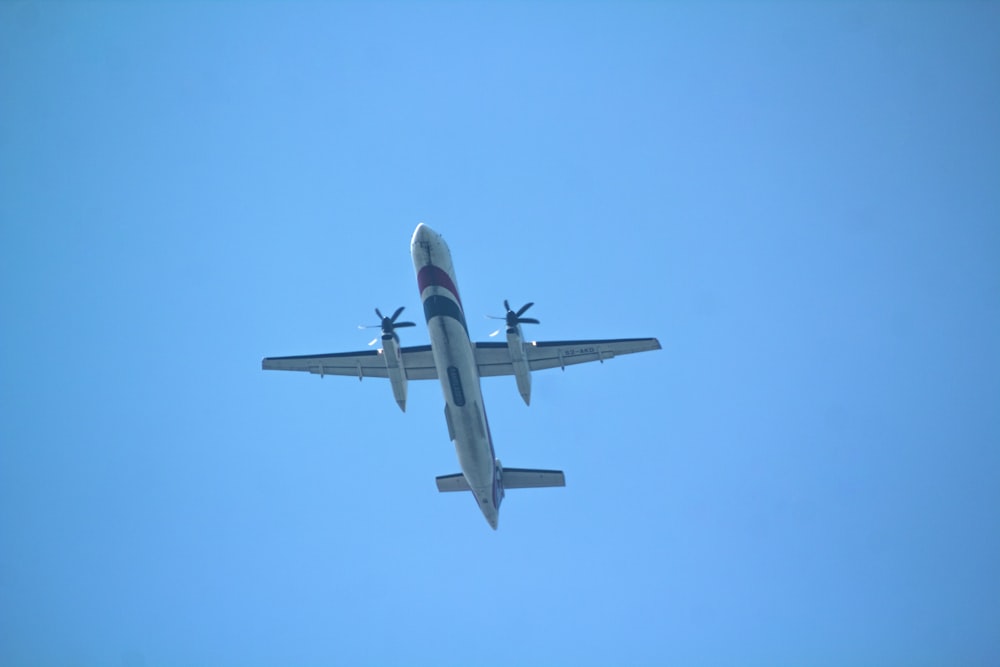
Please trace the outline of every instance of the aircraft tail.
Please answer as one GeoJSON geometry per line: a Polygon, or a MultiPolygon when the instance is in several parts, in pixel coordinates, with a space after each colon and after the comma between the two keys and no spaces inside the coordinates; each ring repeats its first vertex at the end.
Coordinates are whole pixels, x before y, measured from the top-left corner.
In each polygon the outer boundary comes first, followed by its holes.
{"type": "Polygon", "coordinates": [[[436,481],[439,492],[447,492],[472,491],[467,481],[462,473],[455,474],[436,477],[436,481]]]}
{"type": "Polygon", "coordinates": [[[502,484],[504,489],[531,488],[556,487],[565,487],[565,482],[564,472],[556,470],[524,469],[517,468],[502,468],[502,484]]]}
{"type": "MultiPolygon", "coordinates": [[[[563,471],[552,470],[513,468],[502,468],[502,485],[504,489],[559,487],[565,487],[565,479],[563,471]]],[[[454,492],[471,490],[463,474],[458,473],[450,475],[438,476],[436,481],[439,492],[454,492]]]]}

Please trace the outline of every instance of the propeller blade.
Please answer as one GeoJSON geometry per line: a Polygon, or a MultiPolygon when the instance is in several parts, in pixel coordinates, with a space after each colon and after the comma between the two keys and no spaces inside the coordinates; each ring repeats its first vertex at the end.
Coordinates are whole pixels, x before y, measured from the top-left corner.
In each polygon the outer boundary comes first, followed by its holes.
{"type": "MultiPolygon", "coordinates": [[[[358,329],[381,329],[383,336],[395,336],[394,330],[398,328],[411,327],[417,326],[415,322],[395,322],[406,307],[400,307],[393,312],[392,317],[386,317],[379,308],[375,308],[375,314],[380,318],[380,323],[376,325],[359,325],[358,329]]],[[[371,347],[380,339],[376,338],[367,344],[371,347]]]]}
{"type": "Polygon", "coordinates": [[[377,337],[373,339],[367,344],[369,347],[374,345],[379,339],[379,337],[377,337]]]}
{"type": "Polygon", "coordinates": [[[540,320],[533,318],[518,318],[518,324],[540,324],[540,320]]]}
{"type": "Polygon", "coordinates": [[[489,334],[489,337],[495,337],[500,333],[502,329],[498,329],[489,334]]]}
{"type": "Polygon", "coordinates": [[[521,309],[516,312],[516,316],[519,318],[530,308],[534,305],[534,302],[528,302],[528,303],[524,305],[521,309]]]}

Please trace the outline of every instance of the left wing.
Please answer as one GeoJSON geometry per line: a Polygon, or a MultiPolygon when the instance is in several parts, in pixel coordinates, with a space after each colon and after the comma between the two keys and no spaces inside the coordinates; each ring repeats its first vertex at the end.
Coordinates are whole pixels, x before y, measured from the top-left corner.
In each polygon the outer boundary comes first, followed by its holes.
{"type": "MultiPolygon", "coordinates": [[[[632,338],[628,339],[611,339],[543,342],[525,342],[525,351],[530,371],[552,368],[564,368],[569,365],[595,361],[604,361],[621,355],[661,349],[659,341],[655,338],[632,338]]],[[[475,354],[480,376],[485,377],[489,376],[512,375],[514,371],[507,343],[503,342],[481,342],[475,344],[475,354]]]]}
{"type": "MultiPolygon", "coordinates": [[[[383,349],[354,352],[263,358],[262,365],[263,370],[283,370],[308,372],[320,375],[332,375],[353,376],[361,379],[367,377],[388,378],[388,373],[383,349]]],[[[430,345],[400,348],[406,378],[413,380],[438,378],[430,345]]]]}

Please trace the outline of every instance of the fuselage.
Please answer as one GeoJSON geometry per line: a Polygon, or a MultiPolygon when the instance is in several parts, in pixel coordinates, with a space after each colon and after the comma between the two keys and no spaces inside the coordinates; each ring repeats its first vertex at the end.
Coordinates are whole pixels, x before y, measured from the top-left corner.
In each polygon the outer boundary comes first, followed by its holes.
{"type": "Polygon", "coordinates": [[[454,445],[462,472],[484,516],[492,528],[497,529],[499,507],[503,497],[503,488],[498,479],[496,458],[484,407],[474,347],[470,339],[450,251],[440,235],[422,223],[416,228],[411,241],[411,252],[431,343],[433,357],[444,395],[447,427],[454,445]]]}

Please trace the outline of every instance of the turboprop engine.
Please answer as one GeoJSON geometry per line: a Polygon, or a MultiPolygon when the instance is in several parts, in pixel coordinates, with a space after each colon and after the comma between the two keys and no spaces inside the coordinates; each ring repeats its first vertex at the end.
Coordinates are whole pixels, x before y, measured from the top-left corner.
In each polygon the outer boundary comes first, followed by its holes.
{"type": "MultiPolygon", "coordinates": [[[[395,329],[416,326],[414,322],[396,322],[405,307],[399,307],[391,317],[385,317],[377,307],[374,311],[381,321],[380,324],[361,328],[380,328],[382,332],[381,338],[382,346],[380,353],[384,358],[394,397],[401,410],[405,411],[405,406],[407,394],[407,380],[400,349],[400,341],[395,329]]],[[[369,346],[374,345],[378,338],[370,341],[369,346]]]]}
{"type": "MultiPolygon", "coordinates": [[[[523,306],[516,312],[511,309],[508,301],[504,300],[506,315],[502,318],[495,317],[492,319],[503,319],[506,323],[506,335],[508,348],[519,392],[526,404],[530,406],[531,378],[521,328],[521,324],[540,324],[539,320],[532,318],[526,318],[522,315],[535,304],[531,301],[523,306]]],[[[499,334],[500,329],[489,335],[494,336],[499,334]]]]}

